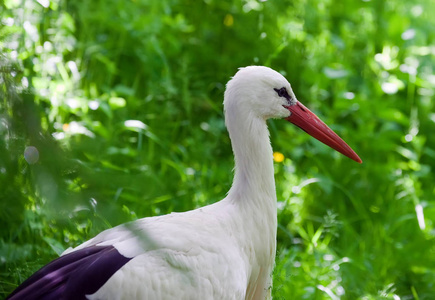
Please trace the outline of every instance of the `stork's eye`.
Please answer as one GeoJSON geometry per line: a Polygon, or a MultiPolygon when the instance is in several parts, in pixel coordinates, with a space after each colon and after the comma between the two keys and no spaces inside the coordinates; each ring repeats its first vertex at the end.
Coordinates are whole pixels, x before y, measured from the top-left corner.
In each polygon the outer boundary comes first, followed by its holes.
{"type": "Polygon", "coordinates": [[[277,93],[279,97],[284,97],[289,100],[290,98],[290,97],[285,87],[283,87],[279,89],[275,88],[274,89],[277,93]]]}

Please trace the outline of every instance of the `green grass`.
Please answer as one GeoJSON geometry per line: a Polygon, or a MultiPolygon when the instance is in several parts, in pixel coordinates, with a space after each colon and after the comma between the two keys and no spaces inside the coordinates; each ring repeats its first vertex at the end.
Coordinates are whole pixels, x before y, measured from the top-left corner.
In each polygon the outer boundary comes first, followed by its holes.
{"type": "Polygon", "coordinates": [[[130,1],[52,0],[47,8],[35,1],[6,0],[1,6],[0,48],[1,103],[0,120],[0,295],[5,296],[26,278],[65,249],[83,242],[102,230],[137,218],[193,209],[220,200],[229,188],[232,178],[233,158],[223,119],[222,103],[225,84],[238,68],[252,64],[267,65],[283,73],[289,80],[299,100],[314,111],[355,149],[365,163],[359,165],[314,140],[283,120],[269,121],[273,149],[286,157],[275,165],[279,211],[278,246],[273,293],[276,299],[430,299],[435,295],[435,197],[434,181],[435,155],[434,60],[435,23],[431,12],[435,9],[433,1],[271,1],[218,1],[144,0],[130,1]],[[39,162],[30,165],[22,155],[28,145],[39,149],[39,162]],[[416,212],[423,211],[419,222],[416,212]]]}

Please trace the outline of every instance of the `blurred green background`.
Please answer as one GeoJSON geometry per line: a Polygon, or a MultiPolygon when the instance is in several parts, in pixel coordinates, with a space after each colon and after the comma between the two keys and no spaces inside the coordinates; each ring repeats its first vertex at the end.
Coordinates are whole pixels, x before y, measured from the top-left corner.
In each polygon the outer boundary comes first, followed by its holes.
{"type": "Polygon", "coordinates": [[[360,165],[335,152],[283,120],[269,121],[274,150],[279,214],[278,247],[273,290],[274,299],[435,299],[435,112],[434,108],[435,66],[435,2],[430,0],[391,1],[369,0],[297,0],[293,1],[219,0],[4,0],[0,5],[0,95],[0,299],[26,278],[68,247],[77,245],[105,229],[137,218],[193,209],[222,199],[231,185],[233,161],[229,139],[224,125],[222,103],[225,84],[239,67],[253,64],[270,66],[287,77],[300,101],[314,111],[355,149],[365,163],[360,165]]]}

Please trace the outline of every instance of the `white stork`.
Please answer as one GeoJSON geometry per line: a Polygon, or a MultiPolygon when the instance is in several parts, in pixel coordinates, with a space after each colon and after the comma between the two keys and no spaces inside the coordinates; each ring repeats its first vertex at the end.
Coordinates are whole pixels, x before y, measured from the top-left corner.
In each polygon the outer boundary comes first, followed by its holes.
{"type": "Polygon", "coordinates": [[[250,66],[240,69],[227,85],[224,97],[225,119],[235,157],[235,171],[233,184],[226,197],[217,203],[191,211],[141,219],[103,231],[95,237],[73,249],[65,251],[62,256],[40,269],[15,290],[7,299],[105,299],[178,299],[271,299],[271,273],[274,265],[276,246],[277,216],[276,197],[272,153],[266,120],[270,118],[285,118],[319,140],[361,164],[359,156],[317,117],[297,100],[288,81],[279,73],[269,68],[260,66],[250,66]]]}

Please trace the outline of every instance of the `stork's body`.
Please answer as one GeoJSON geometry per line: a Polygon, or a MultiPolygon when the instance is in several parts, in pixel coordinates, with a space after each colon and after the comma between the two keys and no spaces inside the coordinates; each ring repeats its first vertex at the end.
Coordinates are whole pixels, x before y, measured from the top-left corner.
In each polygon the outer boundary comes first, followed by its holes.
{"type": "MultiPolygon", "coordinates": [[[[29,299],[61,299],[261,299],[271,299],[271,274],[275,258],[277,218],[276,199],[272,154],[266,120],[270,118],[298,118],[299,110],[306,112],[297,102],[289,83],[278,73],[266,67],[248,67],[240,70],[228,84],[224,102],[226,123],[230,136],[235,157],[235,174],[232,187],[224,199],[214,204],[187,212],[142,219],[104,231],[92,239],[72,250],[67,251],[58,259],[39,271],[13,293],[11,299],[22,299],[23,295],[33,296],[29,299]],[[62,278],[61,283],[49,285],[52,279],[62,278]],[[101,267],[105,268],[104,274],[100,274],[101,267]]],[[[317,138],[353,159],[358,160],[338,140],[325,141],[296,119],[295,123],[317,138]]],[[[333,136],[328,132],[329,139],[333,136]]]]}

